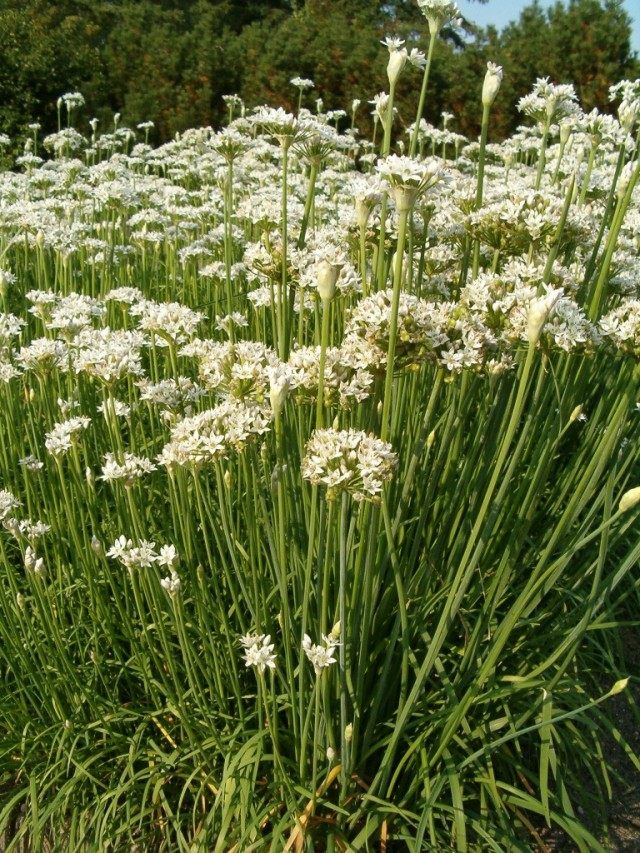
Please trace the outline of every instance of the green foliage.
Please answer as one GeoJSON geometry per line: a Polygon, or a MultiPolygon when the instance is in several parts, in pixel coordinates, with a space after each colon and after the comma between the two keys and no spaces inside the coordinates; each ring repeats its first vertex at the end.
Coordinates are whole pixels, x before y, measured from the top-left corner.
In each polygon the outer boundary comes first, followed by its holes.
{"type": "MultiPolygon", "coordinates": [[[[364,0],[141,0],[66,0],[54,3],[43,0],[0,0],[0,131],[22,138],[28,122],[41,121],[46,132],[56,129],[55,99],[66,91],[80,89],[88,102],[79,129],[95,114],[104,129],[110,126],[112,112],[119,112],[130,126],[151,118],[156,124],[155,139],[160,142],[193,125],[218,125],[224,114],[221,95],[239,91],[250,106],[267,101],[292,108],[296,94],[287,81],[298,73],[317,82],[313,97],[322,97],[326,107],[349,109],[352,98],[368,99],[387,85],[380,39],[391,32],[406,36],[411,44],[426,50],[427,26],[414,0],[387,3],[364,0]]],[[[453,111],[457,120],[453,129],[473,136],[479,132],[478,96],[487,59],[503,64],[506,78],[494,110],[494,134],[507,135],[520,121],[514,105],[537,76],[548,75],[556,81],[573,80],[586,109],[606,106],[608,85],[639,70],[630,47],[630,19],[614,0],[571,0],[545,11],[535,2],[523,11],[518,21],[499,33],[492,27],[482,31],[465,22],[463,35],[445,31],[437,46],[426,118],[437,124],[442,109],[453,111]]],[[[397,98],[401,121],[412,122],[418,81],[415,76],[404,80],[397,98]]],[[[360,120],[363,132],[372,129],[360,120]]]]}

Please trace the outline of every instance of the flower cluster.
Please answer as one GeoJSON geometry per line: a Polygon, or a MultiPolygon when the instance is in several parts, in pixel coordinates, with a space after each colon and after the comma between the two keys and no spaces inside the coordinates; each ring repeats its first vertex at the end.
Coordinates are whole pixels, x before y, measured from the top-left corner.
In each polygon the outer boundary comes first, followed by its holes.
{"type": "Polygon", "coordinates": [[[536,82],[531,93],[521,98],[518,103],[518,109],[526,115],[532,118],[541,125],[549,127],[553,123],[577,114],[579,110],[575,88],[570,84],[555,84],[550,82],[548,78],[539,78],[536,82]]]}
{"type": "Polygon", "coordinates": [[[121,535],[107,552],[106,556],[119,562],[130,571],[137,569],[148,568],[155,564],[168,568],[172,570],[178,562],[177,551],[173,545],[162,546],[159,551],[155,550],[155,542],[142,539],[136,544],[124,535],[121,535]]]}
{"type": "Polygon", "coordinates": [[[75,446],[81,433],[88,428],[91,422],[91,418],[84,416],[76,416],[60,423],[55,424],[52,430],[47,433],[45,437],[45,449],[54,456],[60,456],[66,453],[75,446]]]}
{"type": "Polygon", "coordinates": [[[107,452],[102,469],[101,479],[108,482],[120,480],[124,481],[125,486],[130,487],[139,479],[146,474],[153,472],[156,467],[150,460],[130,453],[124,453],[119,459],[117,454],[107,452]]]}
{"type": "Polygon", "coordinates": [[[252,403],[245,404],[230,400],[225,400],[213,409],[209,409],[179,421],[172,428],[170,441],[165,445],[157,459],[160,464],[169,468],[175,465],[194,468],[226,458],[232,449],[241,452],[252,439],[269,431],[271,416],[269,408],[252,403]]]}
{"type": "Polygon", "coordinates": [[[307,444],[302,466],[302,476],[313,484],[327,487],[327,500],[335,500],[341,492],[347,492],[357,501],[379,501],[384,483],[392,478],[398,460],[390,444],[362,431],[348,430],[321,429],[314,432],[307,444]]]}
{"type": "Polygon", "coordinates": [[[310,636],[305,633],[302,646],[304,653],[312,665],[316,676],[319,676],[323,670],[329,667],[336,662],[334,655],[339,643],[333,634],[323,635],[321,644],[313,644],[310,636]]]}
{"type": "Polygon", "coordinates": [[[244,650],[243,656],[246,666],[256,668],[260,674],[264,673],[266,669],[274,670],[276,666],[276,659],[277,655],[274,652],[274,645],[271,641],[270,635],[258,634],[249,634],[240,638],[240,643],[244,650]]]}
{"type": "Polygon", "coordinates": [[[392,155],[377,163],[377,173],[393,195],[398,210],[407,210],[413,207],[418,198],[442,179],[444,175],[442,162],[434,159],[423,161],[403,156],[392,155]]]}

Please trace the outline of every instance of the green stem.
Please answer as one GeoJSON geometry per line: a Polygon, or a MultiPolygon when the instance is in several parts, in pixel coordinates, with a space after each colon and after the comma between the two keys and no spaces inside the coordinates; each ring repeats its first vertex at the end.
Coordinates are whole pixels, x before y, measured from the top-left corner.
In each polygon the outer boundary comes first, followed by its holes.
{"type": "Polygon", "coordinates": [[[399,306],[402,278],[403,258],[409,209],[402,209],[399,213],[398,236],[395,263],[393,294],[392,299],[386,373],[384,386],[383,407],[381,429],[381,437],[385,442],[388,437],[392,402],[396,344],[399,306]]]}
{"type": "Polygon", "coordinates": [[[434,30],[430,35],[429,47],[428,49],[427,60],[424,71],[418,107],[414,127],[411,138],[409,156],[415,157],[418,141],[419,129],[419,125],[423,115],[430,71],[435,44],[437,37],[437,32],[434,30]]]}

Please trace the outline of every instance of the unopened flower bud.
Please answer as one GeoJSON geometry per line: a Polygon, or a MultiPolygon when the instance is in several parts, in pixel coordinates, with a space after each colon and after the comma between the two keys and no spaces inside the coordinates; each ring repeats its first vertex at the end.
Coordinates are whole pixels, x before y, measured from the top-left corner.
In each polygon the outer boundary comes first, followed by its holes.
{"type": "Polygon", "coordinates": [[[271,379],[269,396],[272,410],[275,417],[279,416],[286,400],[289,390],[289,380],[285,377],[279,376],[271,379]]]}
{"type": "Polygon", "coordinates": [[[569,423],[572,423],[579,418],[582,414],[583,408],[582,404],[577,405],[571,413],[569,419],[569,423]]]}
{"type": "Polygon", "coordinates": [[[609,696],[617,695],[618,694],[625,690],[629,681],[629,677],[616,681],[609,692],[609,696]]]}
{"type": "Polygon", "coordinates": [[[398,79],[407,61],[407,53],[405,49],[391,51],[387,67],[387,75],[391,86],[394,86],[398,79]]]}
{"type": "Polygon", "coordinates": [[[626,512],[640,502],[640,487],[636,487],[625,492],[620,501],[619,506],[619,512],[626,512]]]}
{"type": "Polygon", "coordinates": [[[335,623],[331,630],[330,635],[331,638],[337,640],[340,638],[341,630],[341,622],[339,621],[335,623]]]}
{"type": "Polygon", "coordinates": [[[319,262],[317,269],[317,286],[318,292],[323,302],[329,302],[334,296],[338,277],[341,269],[341,265],[333,264],[325,260],[319,262]]]}
{"type": "Polygon", "coordinates": [[[559,128],[559,136],[561,144],[565,145],[570,137],[572,131],[572,127],[570,122],[565,121],[560,123],[559,128]]]}
{"type": "Polygon", "coordinates": [[[17,593],[16,598],[16,603],[19,609],[23,610],[25,606],[26,600],[23,594],[21,593],[17,593]]]}
{"type": "Polygon", "coordinates": [[[326,756],[329,763],[332,763],[334,760],[336,755],[335,751],[332,747],[328,747],[326,751],[326,756]]]}
{"type": "Polygon", "coordinates": [[[635,167],[635,163],[631,162],[625,165],[621,172],[616,188],[616,192],[619,198],[622,198],[625,194],[633,176],[633,172],[635,167]]]}
{"type": "Polygon", "coordinates": [[[489,108],[493,103],[499,90],[503,76],[503,71],[502,67],[491,62],[488,62],[482,90],[482,105],[489,108]]]}
{"type": "Polygon", "coordinates": [[[233,483],[233,478],[230,470],[228,468],[223,475],[223,479],[225,486],[229,491],[233,483]]]}
{"type": "Polygon", "coordinates": [[[347,744],[351,742],[353,735],[353,726],[350,722],[345,728],[344,733],[344,737],[347,744]]]}
{"type": "Polygon", "coordinates": [[[426,441],[426,445],[429,450],[433,445],[435,441],[435,430],[432,430],[427,437],[426,441]]]}
{"type": "Polygon", "coordinates": [[[366,227],[368,221],[371,213],[371,207],[363,198],[356,198],[355,205],[356,222],[359,228],[363,228],[366,227]]]}
{"type": "Polygon", "coordinates": [[[618,110],[618,116],[621,127],[628,133],[631,132],[638,116],[638,109],[636,103],[632,103],[623,100],[618,110]]]}
{"type": "Polygon", "coordinates": [[[99,557],[103,555],[104,551],[103,546],[100,540],[94,535],[93,535],[91,539],[91,548],[95,555],[99,557]]]}
{"type": "Polygon", "coordinates": [[[542,330],[549,317],[558,297],[547,297],[535,300],[530,304],[527,327],[527,336],[530,343],[537,342],[542,332],[542,330]]]}

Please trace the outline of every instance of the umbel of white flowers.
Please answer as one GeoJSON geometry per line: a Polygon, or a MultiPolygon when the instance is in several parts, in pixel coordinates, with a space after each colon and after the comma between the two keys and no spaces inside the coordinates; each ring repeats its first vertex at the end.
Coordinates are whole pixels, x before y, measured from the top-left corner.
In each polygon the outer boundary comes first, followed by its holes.
{"type": "Polygon", "coordinates": [[[457,24],[461,14],[459,9],[456,3],[449,0],[417,0],[419,6],[428,23],[431,35],[437,35],[443,27],[451,23],[457,24]]]}
{"type": "Polygon", "coordinates": [[[376,164],[376,171],[393,196],[398,211],[408,210],[413,206],[419,197],[444,177],[442,164],[434,159],[427,161],[420,161],[407,157],[400,157],[396,155],[392,155],[376,164]]]}

